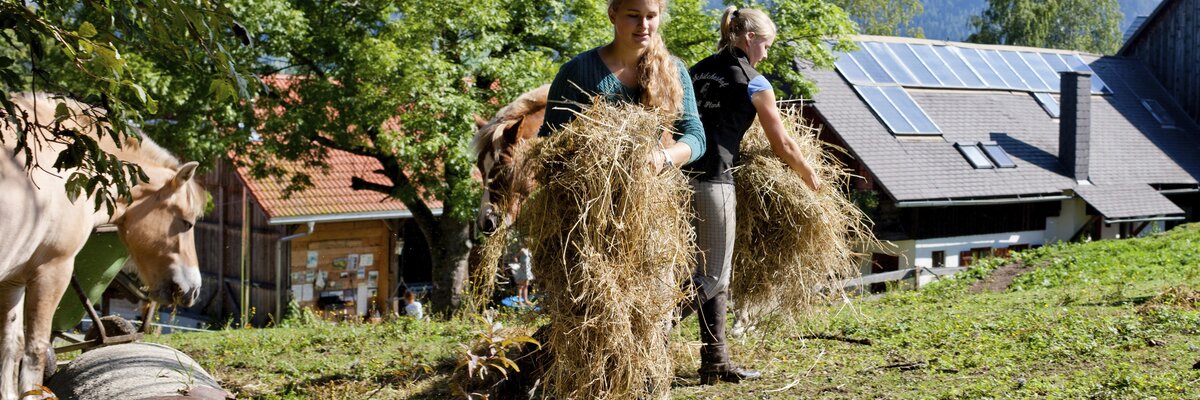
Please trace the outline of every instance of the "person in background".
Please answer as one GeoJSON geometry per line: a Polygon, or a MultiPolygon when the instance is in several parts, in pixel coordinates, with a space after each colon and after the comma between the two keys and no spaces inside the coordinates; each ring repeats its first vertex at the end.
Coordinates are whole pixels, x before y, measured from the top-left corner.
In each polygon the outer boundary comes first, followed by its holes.
{"type": "Polygon", "coordinates": [[[692,284],[696,289],[694,303],[684,313],[700,308],[701,364],[699,372],[702,384],[740,381],[760,378],[759,372],[735,366],[730,360],[725,333],[727,291],[732,273],[732,256],[734,247],[736,202],[733,169],[738,163],[742,138],[757,116],[774,153],[795,171],[813,191],[821,186],[815,171],[805,162],[796,143],[784,130],[771,83],[754,68],[764,58],[776,35],[775,25],[764,12],[754,9],[738,9],[730,5],[724,12],[720,24],[721,35],[717,53],[699,62],[690,69],[701,119],[707,136],[707,151],[686,169],[696,178],[692,181],[696,219],[694,223],[700,253],[692,284]]]}
{"type": "Polygon", "coordinates": [[[404,297],[406,304],[404,308],[406,315],[415,319],[419,320],[423,319],[423,308],[420,302],[416,301],[415,294],[411,291],[406,291],[404,297]]]}
{"type": "Polygon", "coordinates": [[[531,253],[526,247],[522,246],[514,256],[514,260],[517,264],[514,270],[514,278],[518,287],[518,303],[527,305],[532,304],[529,295],[529,288],[534,277],[531,267],[531,253]]]}

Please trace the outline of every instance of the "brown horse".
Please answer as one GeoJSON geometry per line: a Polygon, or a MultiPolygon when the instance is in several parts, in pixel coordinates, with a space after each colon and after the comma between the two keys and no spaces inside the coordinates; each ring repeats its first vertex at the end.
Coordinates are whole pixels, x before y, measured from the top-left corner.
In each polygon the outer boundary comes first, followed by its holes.
{"type": "Polygon", "coordinates": [[[513,167],[519,162],[518,145],[536,136],[543,122],[546,109],[549,85],[544,85],[518,97],[514,102],[500,109],[490,121],[476,120],[478,130],[472,142],[477,166],[483,178],[485,189],[483,193],[477,219],[477,227],[483,232],[489,234],[497,230],[501,225],[510,223],[521,202],[533,189],[533,180],[513,167]]]}
{"type": "MultiPolygon", "coordinates": [[[[192,227],[202,213],[206,198],[202,189],[192,179],[198,163],[182,163],[148,139],[126,141],[120,148],[109,136],[99,139],[100,148],[121,160],[139,164],[150,179],[131,188],[132,202],[119,201],[111,214],[105,207],[95,211],[93,198],[69,199],[65,189],[65,179],[77,170],[53,171],[49,169],[65,146],[53,142],[30,139],[32,154],[40,168],[24,170],[25,155],[12,152],[16,134],[13,124],[3,124],[5,142],[0,159],[0,245],[0,378],[0,398],[12,399],[41,385],[48,352],[52,317],[71,277],[76,256],[95,227],[107,224],[115,225],[143,281],[150,287],[152,297],[161,303],[191,305],[198,296],[201,282],[192,227]]],[[[44,126],[55,120],[56,107],[64,103],[75,117],[62,120],[62,129],[75,129],[80,132],[95,132],[99,122],[82,115],[83,104],[68,100],[57,100],[43,94],[24,94],[12,99],[23,115],[9,116],[35,121],[44,126]]],[[[42,135],[46,132],[34,132],[30,135],[42,135]]]]}

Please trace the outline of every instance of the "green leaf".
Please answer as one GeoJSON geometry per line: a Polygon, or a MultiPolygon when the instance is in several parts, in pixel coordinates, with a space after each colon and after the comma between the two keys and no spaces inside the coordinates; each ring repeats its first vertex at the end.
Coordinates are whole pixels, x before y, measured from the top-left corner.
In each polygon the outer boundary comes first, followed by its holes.
{"type": "Polygon", "coordinates": [[[128,81],[126,81],[125,84],[134,90],[135,94],[139,101],[143,104],[147,104],[147,97],[145,89],[139,84],[128,81]]]}
{"type": "Polygon", "coordinates": [[[232,96],[233,92],[232,88],[228,82],[220,78],[216,78],[211,81],[209,89],[210,93],[212,93],[214,99],[218,102],[222,102],[232,96]]]}
{"type": "Polygon", "coordinates": [[[65,102],[60,102],[56,105],[55,114],[55,121],[60,122],[65,120],[71,117],[71,113],[69,108],[65,102]]]}
{"type": "Polygon", "coordinates": [[[73,203],[77,200],[88,178],[84,174],[76,172],[72,174],[66,183],[65,187],[69,200],[73,203]]]}
{"type": "Polygon", "coordinates": [[[84,21],[80,26],[77,32],[78,35],[84,38],[90,38],[96,35],[97,31],[95,27],[90,22],[84,21]]]}

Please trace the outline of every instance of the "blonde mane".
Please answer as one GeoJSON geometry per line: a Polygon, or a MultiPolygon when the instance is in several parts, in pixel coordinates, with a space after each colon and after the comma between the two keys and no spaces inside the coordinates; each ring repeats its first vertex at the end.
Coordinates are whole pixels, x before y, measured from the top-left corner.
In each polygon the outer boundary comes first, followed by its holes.
{"type": "Polygon", "coordinates": [[[503,135],[504,130],[524,117],[546,106],[546,102],[549,85],[543,85],[520,96],[510,104],[500,109],[495,116],[484,125],[478,129],[476,134],[471,143],[475,159],[477,159],[491,148],[503,135]]]}

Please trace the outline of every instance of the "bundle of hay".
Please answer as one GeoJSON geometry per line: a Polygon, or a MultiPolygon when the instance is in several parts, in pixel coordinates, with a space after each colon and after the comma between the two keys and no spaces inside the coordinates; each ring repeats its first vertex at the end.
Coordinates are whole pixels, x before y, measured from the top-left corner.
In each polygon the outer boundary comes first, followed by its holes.
{"type": "Polygon", "coordinates": [[[658,138],[673,118],[629,105],[611,105],[600,99],[561,131],[535,145],[530,152],[539,187],[522,207],[517,226],[527,237],[534,259],[534,274],[543,290],[540,305],[550,318],[546,343],[553,358],[544,378],[548,394],[560,399],[597,398],[655,398],[667,395],[673,370],[667,347],[667,328],[674,308],[685,296],[680,284],[694,269],[694,238],[690,227],[689,188],[685,176],[673,168],[656,175],[647,162],[659,149],[658,138]]]}
{"type": "Polygon", "coordinates": [[[491,303],[492,297],[495,291],[498,276],[503,273],[500,267],[503,257],[507,255],[512,243],[511,235],[513,234],[511,225],[503,224],[496,231],[485,237],[480,246],[475,251],[476,257],[470,265],[468,293],[466,297],[467,303],[464,307],[464,311],[477,314],[484,312],[491,303]]]}
{"type": "Polygon", "coordinates": [[[810,190],[795,172],[773,153],[760,125],[756,122],[746,135],[741,146],[741,166],[735,172],[737,208],[737,222],[731,286],[732,296],[739,309],[753,314],[770,313],[777,316],[792,317],[810,311],[813,306],[841,299],[843,294],[840,282],[859,275],[858,265],[863,255],[855,251],[875,242],[868,219],[842,191],[851,176],[817,138],[818,129],[808,125],[798,112],[784,112],[784,127],[796,141],[808,164],[815,169],[824,185],[816,192],[810,190]]]}

